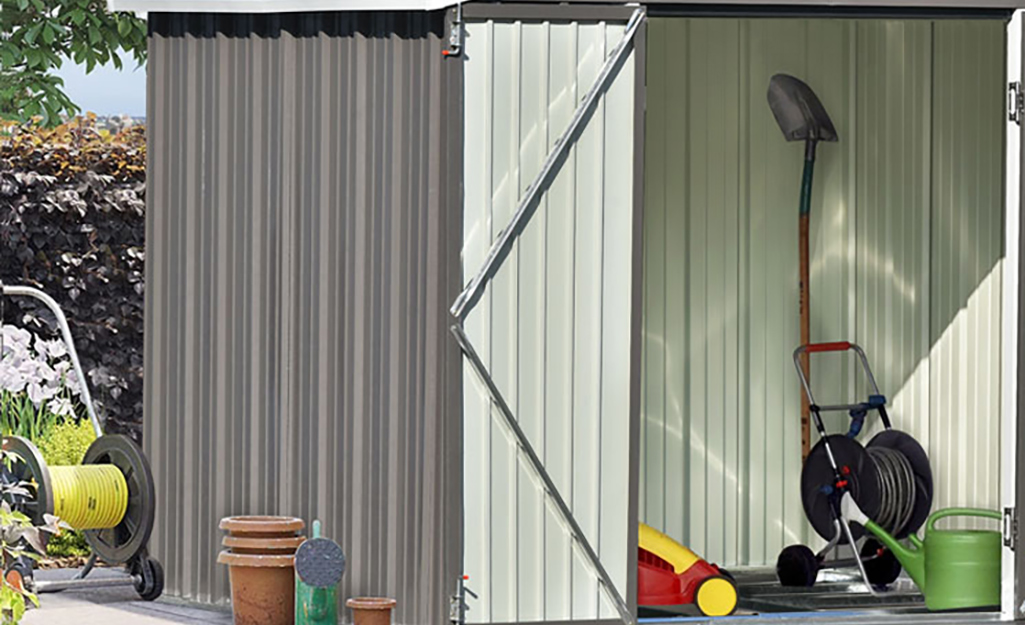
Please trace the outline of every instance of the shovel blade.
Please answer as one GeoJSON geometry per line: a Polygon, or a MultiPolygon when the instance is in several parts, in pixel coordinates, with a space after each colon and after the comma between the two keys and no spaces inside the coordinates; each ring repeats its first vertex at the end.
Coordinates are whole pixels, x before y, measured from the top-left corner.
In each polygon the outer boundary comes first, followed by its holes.
{"type": "Polygon", "coordinates": [[[768,91],[768,102],[774,116],[787,141],[821,141],[836,142],[838,138],[834,125],[820,100],[811,88],[798,78],[785,74],[776,74],[771,78],[768,91]]]}

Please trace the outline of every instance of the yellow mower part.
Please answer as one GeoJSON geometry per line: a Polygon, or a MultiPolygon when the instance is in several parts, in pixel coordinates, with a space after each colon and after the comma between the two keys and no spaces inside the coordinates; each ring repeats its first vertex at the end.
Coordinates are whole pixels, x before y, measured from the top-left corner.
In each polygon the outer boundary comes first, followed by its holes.
{"type": "Polygon", "coordinates": [[[91,530],[113,528],[120,524],[126,513],[128,505],[128,488],[126,480],[120,469],[113,465],[79,465],[77,466],[54,466],[49,468],[53,491],[54,515],[76,530],[91,530]]]}
{"type": "Polygon", "coordinates": [[[639,547],[670,563],[674,568],[675,574],[680,574],[688,569],[701,559],[693,552],[665,534],[643,523],[639,523],[639,547]]]}
{"type": "Polygon", "coordinates": [[[730,581],[722,577],[709,577],[700,584],[695,596],[695,604],[704,616],[726,616],[732,614],[737,605],[738,597],[736,588],[730,581]]]}

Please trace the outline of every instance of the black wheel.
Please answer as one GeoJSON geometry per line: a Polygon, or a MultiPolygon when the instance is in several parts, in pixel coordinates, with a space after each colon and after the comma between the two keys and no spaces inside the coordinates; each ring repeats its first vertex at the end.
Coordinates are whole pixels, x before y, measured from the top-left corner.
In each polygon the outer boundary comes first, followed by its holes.
{"type": "Polygon", "coordinates": [[[803,545],[792,545],[785,548],[777,558],[776,572],[781,585],[791,587],[811,587],[815,584],[820,566],[819,560],[811,549],[803,545]]]}
{"type": "Polygon", "coordinates": [[[128,506],[124,517],[117,527],[84,531],[86,540],[94,552],[104,561],[110,564],[123,564],[129,562],[145,549],[153,527],[155,516],[155,488],[149,464],[139,447],[128,437],[121,435],[105,435],[95,440],[85,454],[83,464],[108,464],[116,466],[124,475],[128,490],[128,506]]]}
{"type": "Polygon", "coordinates": [[[902,569],[901,564],[890,550],[874,539],[867,539],[860,551],[862,558],[872,557],[872,559],[864,561],[865,570],[869,580],[874,586],[886,586],[893,583],[898,577],[902,569]]]}
{"type": "Polygon", "coordinates": [[[134,574],[139,575],[139,579],[134,586],[141,599],[145,601],[154,601],[162,595],[164,584],[164,573],[162,567],[158,561],[150,558],[144,558],[136,568],[134,574]]]}

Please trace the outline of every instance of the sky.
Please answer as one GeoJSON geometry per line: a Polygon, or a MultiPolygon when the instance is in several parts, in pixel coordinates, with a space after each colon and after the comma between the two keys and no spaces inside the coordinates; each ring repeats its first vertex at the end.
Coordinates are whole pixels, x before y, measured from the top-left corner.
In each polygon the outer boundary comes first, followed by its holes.
{"type": "Polygon", "coordinates": [[[92,73],[85,75],[85,68],[67,59],[58,73],[65,80],[64,90],[76,104],[85,112],[93,112],[100,116],[128,114],[133,117],[144,117],[146,109],[146,78],[145,67],[136,67],[134,60],[125,60],[124,69],[120,71],[111,66],[96,67],[92,73]]]}

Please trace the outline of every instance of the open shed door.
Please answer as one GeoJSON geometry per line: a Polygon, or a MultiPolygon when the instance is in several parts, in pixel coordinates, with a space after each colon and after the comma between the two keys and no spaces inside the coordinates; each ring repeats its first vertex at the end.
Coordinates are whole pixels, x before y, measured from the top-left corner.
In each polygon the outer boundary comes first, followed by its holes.
{"type": "Polygon", "coordinates": [[[1020,277],[1022,273],[1021,241],[1025,234],[1021,217],[1023,167],[1025,163],[1022,152],[1025,143],[1022,139],[1025,110],[1025,93],[1022,88],[1025,45],[1022,34],[1023,10],[1014,13],[1007,30],[1007,47],[1008,105],[1006,145],[1006,208],[1002,330],[1004,348],[1002,355],[1002,405],[1003,420],[1001,436],[1001,496],[1004,515],[1004,544],[1002,558],[1002,611],[1004,619],[1017,620],[1025,619],[1025,556],[1020,539],[1018,501],[1025,501],[1025,480],[1017,478],[1018,472],[1025,469],[1025,414],[1021,391],[1025,387],[1019,383],[1019,371],[1025,370],[1025,352],[1019,339],[1022,327],[1025,295],[1020,277]]]}
{"type": "Polygon", "coordinates": [[[636,566],[636,458],[632,458],[631,362],[635,296],[634,227],[635,203],[635,39],[643,23],[643,10],[619,10],[619,18],[579,20],[552,12],[535,20],[471,14],[468,5],[465,35],[465,106],[464,292],[453,306],[454,333],[464,353],[464,572],[475,597],[467,596],[467,623],[588,622],[634,622],[636,607],[630,588],[636,566]]]}

